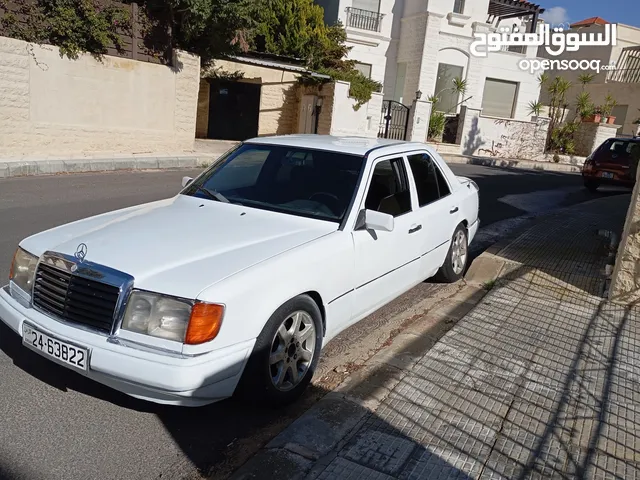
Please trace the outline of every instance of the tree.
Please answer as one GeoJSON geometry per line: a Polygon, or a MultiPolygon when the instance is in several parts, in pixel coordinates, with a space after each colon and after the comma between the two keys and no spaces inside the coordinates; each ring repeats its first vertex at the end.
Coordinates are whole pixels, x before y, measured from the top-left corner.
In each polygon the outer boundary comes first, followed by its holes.
{"type": "Polygon", "coordinates": [[[354,109],[358,109],[371,98],[372,93],[381,89],[381,84],[362,75],[355,67],[355,61],[346,59],[350,49],[346,44],[346,32],[342,25],[327,26],[324,22],[324,10],[310,0],[260,0],[255,3],[255,16],[256,22],[253,32],[251,46],[258,51],[302,59],[310,70],[325,74],[336,80],[348,81],[351,85],[350,94],[356,101],[354,109]]]}
{"type": "Polygon", "coordinates": [[[250,30],[253,26],[252,17],[254,1],[250,0],[147,0],[142,5],[148,18],[163,28],[169,29],[171,47],[185,50],[200,55],[203,66],[207,66],[216,58],[247,50],[248,46],[246,39],[250,30]]]}

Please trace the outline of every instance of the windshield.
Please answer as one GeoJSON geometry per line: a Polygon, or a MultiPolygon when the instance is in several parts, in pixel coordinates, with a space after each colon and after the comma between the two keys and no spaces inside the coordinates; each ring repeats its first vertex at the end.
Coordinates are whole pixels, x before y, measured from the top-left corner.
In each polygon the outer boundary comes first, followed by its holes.
{"type": "Polygon", "coordinates": [[[276,145],[243,144],[192,182],[182,193],[212,201],[228,202],[273,211],[337,222],[342,222],[353,197],[364,161],[362,156],[276,145]]]}

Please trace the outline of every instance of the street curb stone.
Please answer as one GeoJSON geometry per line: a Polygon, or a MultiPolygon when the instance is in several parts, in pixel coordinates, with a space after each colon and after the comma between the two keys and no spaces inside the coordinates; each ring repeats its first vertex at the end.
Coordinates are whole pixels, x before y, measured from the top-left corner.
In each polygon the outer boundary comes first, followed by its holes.
{"type": "Polygon", "coordinates": [[[485,157],[449,154],[441,154],[442,158],[448,163],[453,164],[465,164],[512,169],[521,169],[552,172],[567,173],[577,173],[581,172],[581,166],[557,163],[497,158],[491,157],[485,157]]]}
{"type": "Polygon", "coordinates": [[[134,170],[152,170],[165,169],[196,168],[210,165],[218,157],[212,156],[184,155],[186,156],[162,156],[158,157],[148,156],[125,156],[109,158],[71,158],[50,160],[44,159],[4,162],[0,162],[0,178],[64,174],[134,170]]]}

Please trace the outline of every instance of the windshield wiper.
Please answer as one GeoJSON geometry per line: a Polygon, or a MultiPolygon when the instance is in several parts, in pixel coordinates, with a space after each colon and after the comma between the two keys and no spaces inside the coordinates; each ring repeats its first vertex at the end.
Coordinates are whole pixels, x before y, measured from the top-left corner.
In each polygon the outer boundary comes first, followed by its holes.
{"type": "Polygon", "coordinates": [[[230,203],[230,202],[226,197],[219,193],[220,192],[210,190],[205,187],[200,185],[196,185],[196,191],[200,191],[204,193],[210,199],[226,203],[230,203]]]}

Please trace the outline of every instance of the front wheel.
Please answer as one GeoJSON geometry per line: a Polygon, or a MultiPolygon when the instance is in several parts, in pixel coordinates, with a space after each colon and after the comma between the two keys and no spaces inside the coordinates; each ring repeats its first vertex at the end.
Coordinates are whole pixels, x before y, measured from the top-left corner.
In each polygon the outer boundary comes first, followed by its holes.
{"type": "Polygon", "coordinates": [[[317,304],[308,295],[300,295],[285,303],[272,315],[259,335],[242,377],[239,387],[239,393],[251,402],[262,401],[273,406],[281,406],[293,402],[302,394],[311,380],[319,358],[322,340],[322,318],[317,304]]]}
{"type": "Polygon", "coordinates": [[[464,274],[468,260],[468,242],[467,231],[462,223],[456,229],[453,235],[450,247],[444,263],[435,277],[440,281],[447,283],[453,283],[461,279],[464,274]]]}

